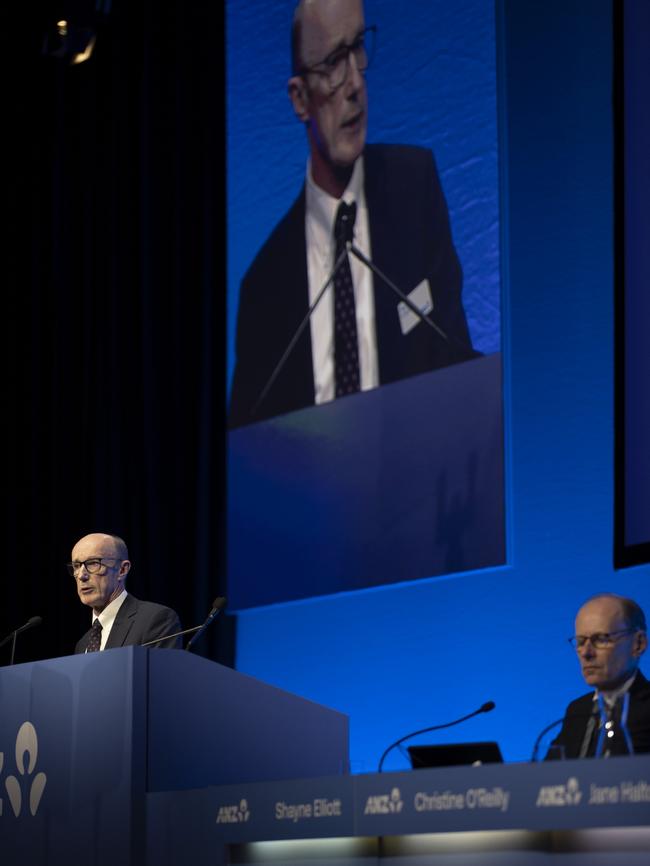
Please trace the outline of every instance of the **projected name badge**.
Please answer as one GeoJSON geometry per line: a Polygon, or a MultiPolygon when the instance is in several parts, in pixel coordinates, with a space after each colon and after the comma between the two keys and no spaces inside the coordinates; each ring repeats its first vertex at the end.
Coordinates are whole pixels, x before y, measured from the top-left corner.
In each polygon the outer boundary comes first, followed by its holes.
{"type": "MultiPolygon", "coordinates": [[[[428,280],[424,279],[406,296],[425,316],[433,310],[433,304],[430,287],[428,280]]],[[[397,306],[401,330],[403,335],[408,334],[422,320],[402,301],[397,306]]]]}

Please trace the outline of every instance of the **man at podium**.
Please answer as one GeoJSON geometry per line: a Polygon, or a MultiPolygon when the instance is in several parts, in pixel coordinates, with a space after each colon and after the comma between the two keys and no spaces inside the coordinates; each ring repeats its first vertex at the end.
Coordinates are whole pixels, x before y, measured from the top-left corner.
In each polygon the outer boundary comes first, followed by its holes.
{"type": "Polygon", "coordinates": [[[432,151],[418,146],[366,144],[368,102],[365,74],[372,60],[376,27],[366,26],[362,0],[302,0],[297,4],[292,28],[292,73],[287,86],[294,113],[306,131],[309,152],[304,185],[295,202],[273,231],[247,271],[240,288],[234,373],[229,416],[231,428],[375,387],[475,357],[462,304],[462,271],[452,239],[448,210],[432,151]],[[344,252],[350,239],[366,260],[344,252]],[[431,317],[437,327],[423,321],[417,311],[431,317]],[[329,277],[332,282],[320,297],[329,277]]]}
{"type": "MultiPolygon", "coordinates": [[[[92,624],[90,630],[76,643],[75,653],[82,653],[132,645],[139,645],[182,631],[178,615],[170,608],[154,603],[137,599],[125,590],[125,579],[131,567],[126,543],[119,536],[103,533],[91,533],[80,539],[73,547],[71,561],[67,565],[68,571],[75,579],[78,594],[82,603],[92,609],[92,624]]],[[[154,647],[181,648],[181,641],[178,637],[160,640],[154,647]]]]}

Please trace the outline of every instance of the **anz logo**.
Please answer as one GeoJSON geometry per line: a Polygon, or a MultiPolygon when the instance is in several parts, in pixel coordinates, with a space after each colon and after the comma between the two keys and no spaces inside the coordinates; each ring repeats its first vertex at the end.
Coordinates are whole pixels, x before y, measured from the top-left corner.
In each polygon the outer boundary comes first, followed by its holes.
{"type": "Polygon", "coordinates": [[[373,814],[396,814],[402,812],[403,804],[399,788],[394,787],[389,794],[372,795],[367,798],[364,810],[364,815],[373,814]]]}
{"type": "Polygon", "coordinates": [[[580,802],[582,798],[582,792],[577,778],[571,776],[565,784],[542,786],[539,790],[536,805],[538,807],[550,807],[577,806],[580,802]]]}
{"type": "Polygon", "coordinates": [[[216,823],[244,823],[248,821],[251,813],[246,799],[242,799],[238,805],[226,805],[220,807],[216,819],[216,823]]]}
{"type": "MultiPolygon", "coordinates": [[[[28,810],[33,817],[37,813],[46,784],[47,780],[46,774],[42,772],[35,773],[36,763],[38,755],[38,739],[34,725],[30,721],[25,721],[18,731],[15,747],[15,759],[17,775],[12,774],[5,776],[4,785],[13,814],[17,817],[28,810]]],[[[5,754],[0,751],[0,776],[5,768],[5,754]]],[[[0,787],[0,818],[3,814],[3,792],[0,787]]]]}

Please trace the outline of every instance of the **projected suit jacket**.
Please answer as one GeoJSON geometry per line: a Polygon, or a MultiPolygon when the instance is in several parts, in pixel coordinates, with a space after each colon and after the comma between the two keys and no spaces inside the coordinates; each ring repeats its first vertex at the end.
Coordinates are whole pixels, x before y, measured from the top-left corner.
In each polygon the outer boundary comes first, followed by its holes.
{"type": "MultiPolygon", "coordinates": [[[[632,740],[635,753],[650,753],[650,683],[639,670],[629,691],[630,697],[627,727],[632,740]]],[[[594,710],[593,691],[571,702],[567,708],[561,731],[553,743],[563,745],[566,759],[579,757],[589,719],[594,710]]],[[[623,739],[617,734],[613,739],[610,750],[613,755],[628,754],[623,739]]],[[[598,734],[597,725],[591,737],[586,757],[594,756],[598,734]]]]}
{"type": "MultiPolygon", "coordinates": [[[[108,637],[105,649],[115,648],[125,646],[139,645],[167,634],[173,634],[181,630],[179,618],[175,611],[170,608],[151,602],[139,600],[128,593],[126,598],[119,609],[108,637]]],[[[76,643],[75,654],[84,653],[91,634],[91,629],[76,643]]],[[[181,648],[181,638],[162,641],[154,646],[158,648],[181,648]]]]}
{"type": "MultiPolygon", "coordinates": [[[[462,272],[451,236],[448,212],[432,152],[424,148],[396,145],[367,145],[364,154],[365,189],[373,263],[407,295],[425,278],[429,280],[434,306],[431,317],[451,339],[448,344],[422,321],[403,336],[397,311],[398,297],[385,283],[373,275],[379,377],[380,385],[448,365],[478,354],[473,352],[461,298],[462,272]]],[[[305,188],[262,247],[241,283],[237,326],[236,357],[228,423],[231,428],[314,404],[314,387],[310,327],[306,327],[255,416],[250,414],[274,369],[307,312],[309,305],[307,254],[305,235],[305,188]]]]}

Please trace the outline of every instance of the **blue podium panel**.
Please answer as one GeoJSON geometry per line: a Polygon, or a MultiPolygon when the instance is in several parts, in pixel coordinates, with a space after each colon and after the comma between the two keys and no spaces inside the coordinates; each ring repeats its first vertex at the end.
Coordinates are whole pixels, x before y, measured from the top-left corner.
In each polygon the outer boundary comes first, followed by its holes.
{"type": "MultiPolygon", "coordinates": [[[[0,864],[10,866],[143,866],[146,862],[146,792],[163,786],[174,789],[207,784],[280,778],[313,773],[338,774],[348,769],[348,717],[185,652],[129,647],[2,668],[0,678],[0,864]]],[[[184,831],[178,833],[177,844],[186,839],[184,831]]]]}
{"type": "Polygon", "coordinates": [[[125,649],[49,660],[0,669],[0,851],[3,865],[56,866],[85,863],[91,866],[137,865],[144,863],[145,730],[146,712],[144,684],[146,653],[125,649]]]}
{"type": "Polygon", "coordinates": [[[503,564],[505,560],[504,482],[501,355],[494,354],[229,432],[228,444],[228,593],[230,608],[240,608],[503,564]]]}
{"type": "Polygon", "coordinates": [[[242,782],[341,774],[348,772],[348,716],[264,683],[256,679],[188,653],[172,651],[151,653],[149,660],[149,767],[147,788],[151,791],[186,788],[242,782]]]}

